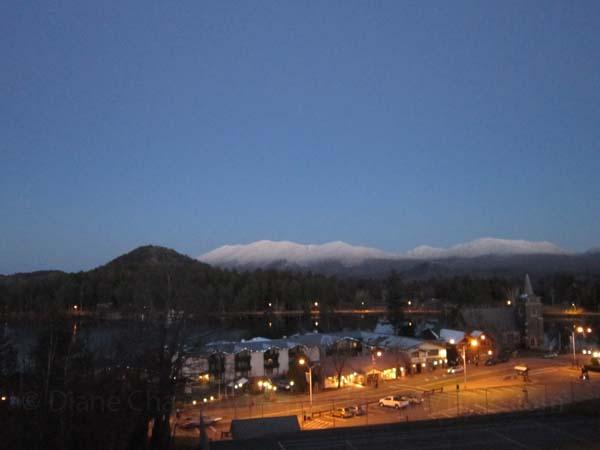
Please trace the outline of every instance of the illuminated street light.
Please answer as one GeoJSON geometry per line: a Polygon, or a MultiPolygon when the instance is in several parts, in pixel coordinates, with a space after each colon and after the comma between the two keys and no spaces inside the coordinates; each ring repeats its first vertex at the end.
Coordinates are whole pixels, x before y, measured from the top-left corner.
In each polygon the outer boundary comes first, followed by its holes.
{"type": "Polygon", "coordinates": [[[289,383],[289,385],[293,387],[295,384],[294,380],[291,380],[289,383]]]}
{"type": "Polygon", "coordinates": [[[314,304],[315,307],[318,307],[319,304],[318,301],[315,301],[314,304]]]}
{"type": "Polygon", "coordinates": [[[488,350],[488,352],[487,352],[489,356],[492,356],[493,352],[492,350],[488,350]]]}
{"type": "Polygon", "coordinates": [[[455,344],[455,339],[451,338],[449,341],[450,344],[453,345],[455,344]]]}
{"type": "Polygon", "coordinates": [[[412,305],[412,301],[410,299],[408,302],[408,306],[411,306],[412,305]]]}
{"type": "Polygon", "coordinates": [[[486,336],[485,335],[481,335],[480,339],[483,340],[487,339],[486,338],[486,336]]]}
{"type": "Polygon", "coordinates": [[[378,357],[381,357],[382,355],[381,349],[380,351],[379,349],[376,353],[377,358],[378,357]]]}
{"type": "Polygon", "coordinates": [[[302,357],[298,360],[298,365],[302,366],[306,365],[308,367],[309,383],[309,395],[311,411],[311,416],[312,414],[313,397],[312,386],[312,365],[308,364],[306,359],[302,357]]]}
{"type": "Polygon", "coordinates": [[[193,400],[192,403],[193,406],[196,406],[197,402],[196,400],[193,400]]]}
{"type": "Polygon", "coordinates": [[[78,309],[78,305],[73,305],[73,309],[76,310],[78,309]]]}
{"type": "Polygon", "coordinates": [[[478,341],[476,339],[472,339],[470,342],[471,347],[477,347],[478,345],[478,341]]]}
{"type": "Polygon", "coordinates": [[[506,303],[507,306],[511,306],[512,305],[512,301],[511,300],[507,300],[506,303]]]}
{"type": "Polygon", "coordinates": [[[577,326],[576,328],[574,324],[574,328],[572,332],[572,344],[573,360],[573,364],[575,365],[579,363],[577,363],[576,348],[576,339],[575,334],[576,332],[582,334],[586,333],[584,332],[591,333],[593,328],[589,327],[584,328],[583,326],[577,326]]]}

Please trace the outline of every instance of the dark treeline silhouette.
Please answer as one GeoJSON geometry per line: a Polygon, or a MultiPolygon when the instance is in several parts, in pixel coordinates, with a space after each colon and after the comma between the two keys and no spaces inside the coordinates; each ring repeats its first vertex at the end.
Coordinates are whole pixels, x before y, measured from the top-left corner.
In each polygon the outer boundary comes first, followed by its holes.
{"type": "MultiPolygon", "coordinates": [[[[173,430],[169,421],[174,405],[175,395],[182,387],[179,375],[183,359],[183,345],[185,341],[185,316],[163,321],[132,321],[126,330],[116,335],[116,340],[102,350],[103,357],[94,353],[85,333],[78,330],[79,321],[68,318],[64,315],[50,315],[38,325],[36,342],[28,358],[19,365],[16,359],[15,343],[6,330],[0,334],[0,419],[3,425],[1,436],[3,447],[17,449],[116,449],[172,449],[173,430]]],[[[170,295],[163,292],[164,306],[169,307],[170,295]]]]}
{"type": "MultiPolygon", "coordinates": [[[[159,247],[141,247],[91,271],[75,273],[53,272],[39,272],[0,277],[0,311],[16,313],[34,312],[41,317],[54,312],[72,310],[76,304],[79,311],[95,312],[100,306],[125,313],[155,312],[165,310],[164,292],[167,274],[174,295],[170,307],[190,313],[253,311],[265,310],[269,301],[274,309],[289,310],[308,309],[313,300],[318,300],[322,312],[338,307],[359,306],[388,303],[391,310],[397,310],[407,298],[420,299],[439,298],[459,306],[503,302],[514,288],[522,284],[522,277],[480,277],[460,276],[411,280],[404,273],[392,272],[386,277],[369,279],[336,277],[306,272],[263,270],[240,272],[215,268],[171,250],[159,247]]],[[[600,302],[600,277],[592,275],[552,274],[534,278],[534,287],[545,303],[575,303],[590,309],[597,309],[600,302]]]]}

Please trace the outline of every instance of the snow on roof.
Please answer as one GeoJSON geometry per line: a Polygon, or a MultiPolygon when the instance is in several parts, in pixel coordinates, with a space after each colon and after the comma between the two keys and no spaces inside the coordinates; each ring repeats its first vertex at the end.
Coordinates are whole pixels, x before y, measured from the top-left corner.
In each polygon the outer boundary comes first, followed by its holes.
{"type": "Polygon", "coordinates": [[[470,335],[475,338],[479,338],[480,336],[484,334],[484,332],[480,330],[475,330],[471,332],[470,335]]]}
{"type": "Polygon", "coordinates": [[[393,325],[389,322],[385,321],[379,321],[376,326],[374,330],[374,333],[393,335],[394,333],[394,329],[393,325]]]}
{"type": "Polygon", "coordinates": [[[457,343],[461,341],[465,338],[465,332],[463,331],[448,329],[441,329],[439,335],[441,339],[447,342],[449,342],[453,341],[457,343]]]}

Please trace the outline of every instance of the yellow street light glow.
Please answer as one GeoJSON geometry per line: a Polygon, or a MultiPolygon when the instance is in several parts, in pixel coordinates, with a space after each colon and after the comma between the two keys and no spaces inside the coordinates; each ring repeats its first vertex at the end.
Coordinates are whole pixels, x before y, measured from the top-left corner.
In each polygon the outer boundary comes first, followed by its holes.
{"type": "Polygon", "coordinates": [[[210,396],[210,400],[213,401],[214,400],[214,396],[210,396]]]}
{"type": "Polygon", "coordinates": [[[379,349],[376,353],[377,358],[378,357],[381,357],[382,355],[382,353],[379,349]]]}
{"type": "Polygon", "coordinates": [[[491,351],[493,350],[488,350],[487,354],[488,352],[488,356],[489,354],[491,356],[493,352],[491,351]]]}
{"type": "Polygon", "coordinates": [[[487,339],[486,338],[486,336],[485,335],[481,335],[480,339],[483,340],[487,339]]]}
{"type": "Polygon", "coordinates": [[[512,301],[511,300],[507,300],[506,302],[507,306],[511,306],[512,305],[512,301]]]}
{"type": "Polygon", "coordinates": [[[2,396],[1,399],[1,401],[6,401],[6,396],[2,396]]]}
{"type": "Polygon", "coordinates": [[[410,306],[412,305],[412,301],[409,300],[408,303],[409,307],[410,306]]]}
{"type": "Polygon", "coordinates": [[[290,386],[294,386],[295,384],[295,383],[292,379],[289,384],[290,386]]]}
{"type": "Polygon", "coordinates": [[[298,362],[299,365],[304,365],[306,362],[307,361],[303,358],[300,358],[298,362]]]}
{"type": "Polygon", "coordinates": [[[592,330],[589,326],[586,331],[588,332],[586,333],[591,333],[592,331],[592,330]]]}
{"type": "Polygon", "coordinates": [[[277,391],[277,387],[275,386],[274,385],[272,389],[274,390],[272,391],[277,391]]]}
{"type": "Polygon", "coordinates": [[[576,331],[579,333],[583,333],[584,329],[582,326],[578,326],[580,327],[577,327],[576,331]]]}
{"type": "Polygon", "coordinates": [[[477,347],[478,345],[478,341],[474,339],[472,341],[471,339],[470,345],[473,347],[477,347]]]}
{"type": "Polygon", "coordinates": [[[209,400],[207,398],[203,398],[203,402],[205,403],[209,400]]]}
{"type": "Polygon", "coordinates": [[[77,310],[78,309],[78,305],[75,305],[74,304],[73,309],[77,310]]]}
{"type": "Polygon", "coordinates": [[[317,320],[315,323],[315,326],[318,326],[319,324],[319,323],[317,320]]]}
{"type": "Polygon", "coordinates": [[[192,401],[192,405],[196,406],[197,402],[198,401],[194,400],[192,401]]]}
{"type": "Polygon", "coordinates": [[[272,305],[271,301],[270,303],[269,301],[268,306],[271,307],[272,305]]]}
{"type": "Polygon", "coordinates": [[[315,308],[316,307],[318,307],[318,303],[316,300],[314,303],[315,308]]]}
{"type": "Polygon", "coordinates": [[[261,387],[263,386],[263,381],[261,380],[258,381],[258,386],[261,387]]]}

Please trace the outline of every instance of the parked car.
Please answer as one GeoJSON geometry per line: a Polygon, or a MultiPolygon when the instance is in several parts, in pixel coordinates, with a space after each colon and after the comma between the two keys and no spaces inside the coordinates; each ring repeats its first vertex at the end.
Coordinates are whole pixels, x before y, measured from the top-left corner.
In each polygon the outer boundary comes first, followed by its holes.
{"type": "Polygon", "coordinates": [[[400,395],[401,399],[406,400],[412,405],[417,405],[423,403],[424,400],[422,396],[418,394],[414,393],[404,393],[400,395]]]}
{"type": "Polygon", "coordinates": [[[558,353],[554,352],[550,352],[545,354],[542,356],[546,359],[551,359],[556,358],[558,357],[558,353]]]}
{"type": "Polygon", "coordinates": [[[289,391],[291,388],[293,384],[289,384],[291,383],[288,381],[283,380],[279,380],[274,383],[278,390],[289,391]]]}
{"type": "Polygon", "coordinates": [[[456,367],[451,367],[447,369],[447,373],[450,374],[455,374],[460,373],[464,371],[464,367],[462,366],[454,366],[456,367]]]}
{"type": "Polygon", "coordinates": [[[364,406],[362,405],[360,405],[356,404],[358,405],[353,405],[348,408],[353,414],[355,416],[361,416],[366,414],[366,410],[364,406]]]}
{"type": "Polygon", "coordinates": [[[354,416],[353,412],[349,408],[339,407],[340,408],[335,408],[331,413],[333,417],[348,418],[350,418],[354,416]]]}
{"type": "Polygon", "coordinates": [[[379,406],[392,407],[398,409],[402,409],[407,407],[411,404],[408,400],[404,400],[399,396],[387,396],[379,400],[379,406]]]}
{"type": "Polygon", "coordinates": [[[486,360],[485,365],[488,366],[494,366],[494,365],[498,364],[498,360],[495,358],[490,358],[486,360]]]}

